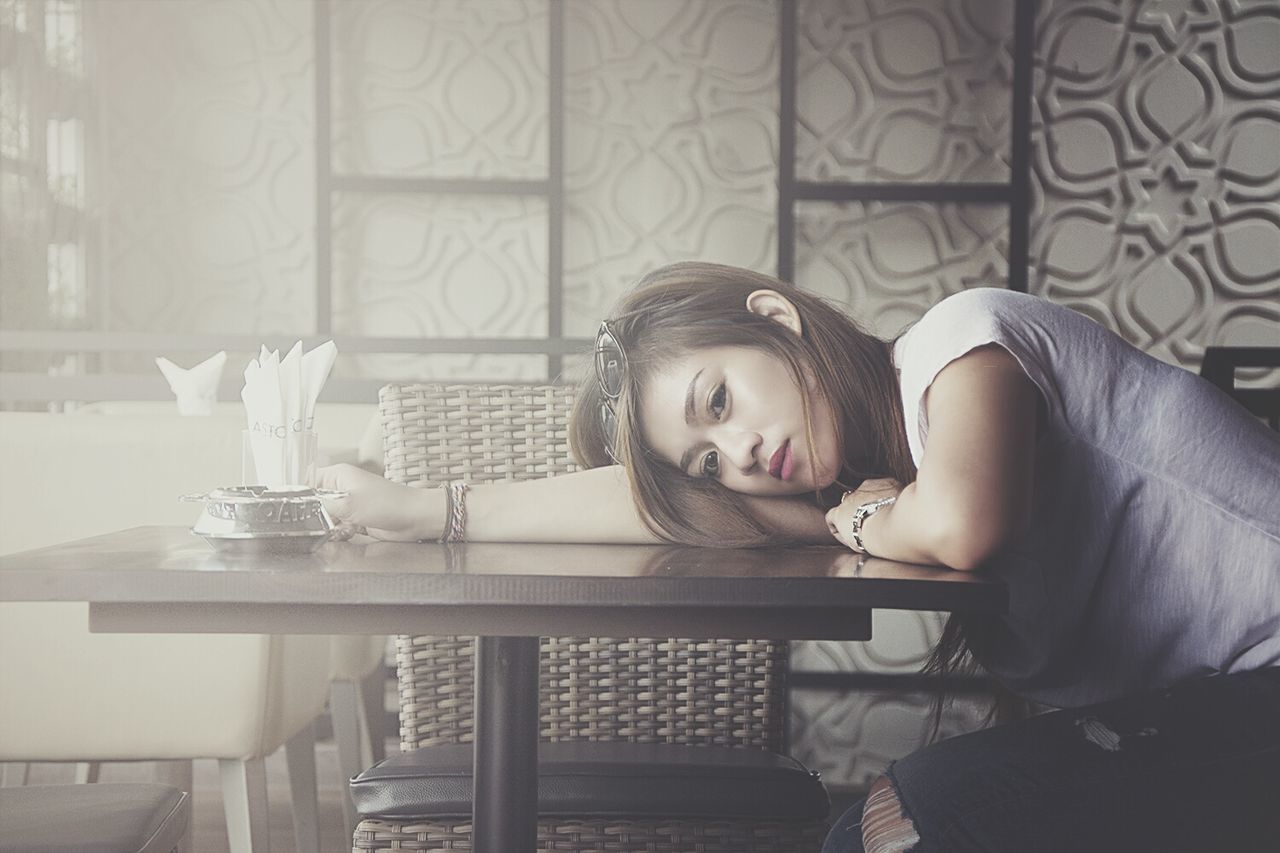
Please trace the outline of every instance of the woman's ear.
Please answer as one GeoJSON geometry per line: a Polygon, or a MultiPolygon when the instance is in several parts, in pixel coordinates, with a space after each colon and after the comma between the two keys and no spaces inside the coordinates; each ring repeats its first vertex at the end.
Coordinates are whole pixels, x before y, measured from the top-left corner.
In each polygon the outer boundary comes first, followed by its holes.
{"type": "Polygon", "coordinates": [[[799,336],[802,330],[802,326],[799,311],[793,303],[777,291],[769,289],[761,289],[752,292],[746,299],[746,308],[750,312],[778,322],[799,336]]]}

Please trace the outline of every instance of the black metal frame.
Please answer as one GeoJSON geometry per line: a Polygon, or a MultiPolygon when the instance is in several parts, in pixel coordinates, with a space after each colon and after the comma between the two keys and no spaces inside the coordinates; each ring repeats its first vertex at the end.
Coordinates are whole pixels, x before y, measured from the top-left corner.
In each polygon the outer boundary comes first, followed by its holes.
{"type": "Polygon", "coordinates": [[[1264,418],[1274,430],[1280,431],[1280,388],[1239,388],[1235,386],[1235,370],[1243,367],[1280,368],[1280,347],[1211,346],[1206,348],[1200,369],[1200,375],[1229,394],[1255,415],[1264,418]]]}

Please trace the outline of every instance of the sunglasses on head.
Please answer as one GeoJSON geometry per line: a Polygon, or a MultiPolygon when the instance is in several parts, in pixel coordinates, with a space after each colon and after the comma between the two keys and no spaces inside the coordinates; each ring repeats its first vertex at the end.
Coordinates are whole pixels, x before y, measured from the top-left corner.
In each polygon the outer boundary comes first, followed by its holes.
{"type": "Polygon", "coordinates": [[[596,337],[594,352],[596,374],[602,393],[600,412],[606,450],[614,463],[621,464],[616,452],[616,442],[618,422],[614,404],[620,397],[623,385],[626,366],[626,354],[616,336],[610,328],[608,321],[602,321],[596,337]]]}

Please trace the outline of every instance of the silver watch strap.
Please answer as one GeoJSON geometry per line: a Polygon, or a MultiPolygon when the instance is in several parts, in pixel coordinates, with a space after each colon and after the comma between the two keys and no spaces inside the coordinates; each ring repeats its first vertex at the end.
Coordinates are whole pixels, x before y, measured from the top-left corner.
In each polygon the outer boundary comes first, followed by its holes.
{"type": "Polygon", "coordinates": [[[892,504],[896,501],[896,495],[861,504],[855,509],[850,532],[851,538],[857,550],[864,553],[868,552],[862,540],[862,529],[865,521],[885,506],[892,504]]]}

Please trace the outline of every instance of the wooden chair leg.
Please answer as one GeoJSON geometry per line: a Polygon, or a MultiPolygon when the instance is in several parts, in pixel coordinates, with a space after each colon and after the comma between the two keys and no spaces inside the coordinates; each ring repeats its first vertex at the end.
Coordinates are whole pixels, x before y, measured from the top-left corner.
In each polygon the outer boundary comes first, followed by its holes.
{"type": "Polygon", "coordinates": [[[219,759],[219,766],[230,853],[269,853],[270,847],[265,762],[262,757],[247,760],[219,759]]]}
{"type": "Polygon", "coordinates": [[[298,853],[320,853],[318,817],[318,805],[315,742],[313,724],[309,723],[287,741],[285,746],[288,767],[295,838],[298,853]]]}
{"type": "Polygon", "coordinates": [[[29,774],[29,763],[23,762],[6,762],[3,766],[3,774],[0,780],[0,786],[5,787],[17,787],[26,786],[29,774]]]}
{"type": "Polygon", "coordinates": [[[348,680],[336,680],[330,683],[330,700],[329,705],[338,757],[341,789],[341,801],[344,823],[349,838],[353,833],[356,825],[356,815],[348,784],[350,778],[363,770],[362,759],[359,691],[356,682],[348,680]]]}
{"type": "Polygon", "coordinates": [[[101,762],[78,762],[75,767],[75,771],[74,784],[93,784],[99,781],[101,766],[101,762]]]}

